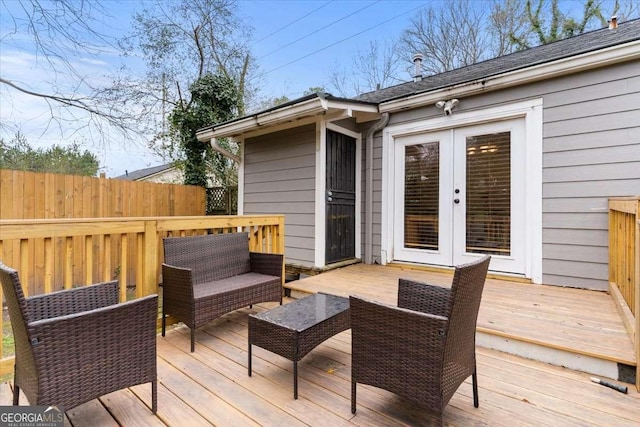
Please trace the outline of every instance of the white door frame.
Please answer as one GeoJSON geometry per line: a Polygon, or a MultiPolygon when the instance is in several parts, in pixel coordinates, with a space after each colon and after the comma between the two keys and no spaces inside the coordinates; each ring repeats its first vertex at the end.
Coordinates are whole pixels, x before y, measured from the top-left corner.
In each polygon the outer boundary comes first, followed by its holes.
{"type": "Polygon", "coordinates": [[[355,139],[356,149],[356,166],[355,213],[355,258],[361,258],[362,223],[361,216],[361,206],[362,156],[362,134],[342,127],[337,124],[323,118],[319,118],[316,122],[316,157],[315,162],[316,168],[315,175],[316,179],[315,190],[315,227],[314,267],[325,267],[325,255],[326,243],[325,239],[326,221],[326,131],[329,130],[346,135],[355,139]]]}
{"type": "Polygon", "coordinates": [[[394,180],[395,172],[395,142],[396,138],[418,134],[515,118],[524,118],[526,178],[525,219],[525,277],[529,278],[535,283],[542,283],[542,143],[543,137],[542,98],[538,98],[474,111],[455,112],[452,116],[442,116],[421,121],[388,126],[383,132],[381,239],[381,260],[383,264],[394,260],[394,224],[396,193],[394,180]]]}

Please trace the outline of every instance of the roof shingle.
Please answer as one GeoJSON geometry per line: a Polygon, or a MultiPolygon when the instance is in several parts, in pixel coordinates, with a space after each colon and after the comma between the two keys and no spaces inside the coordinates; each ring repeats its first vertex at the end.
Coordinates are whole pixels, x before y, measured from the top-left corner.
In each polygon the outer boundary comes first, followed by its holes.
{"type": "Polygon", "coordinates": [[[544,45],[506,55],[435,75],[425,77],[420,81],[401,84],[362,94],[355,97],[356,100],[374,103],[380,103],[438,89],[483,79],[505,73],[561,59],[626,43],[640,39],[640,18],[619,24],[617,29],[600,29],[544,45]]]}

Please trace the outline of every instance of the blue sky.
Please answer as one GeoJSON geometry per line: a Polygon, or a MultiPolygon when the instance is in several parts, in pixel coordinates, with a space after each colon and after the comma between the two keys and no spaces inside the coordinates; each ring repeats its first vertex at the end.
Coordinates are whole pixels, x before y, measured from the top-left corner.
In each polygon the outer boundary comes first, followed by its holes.
{"type": "MultiPolygon", "coordinates": [[[[298,0],[258,1],[240,0],[238,4],[238,15],[254,29],[251,48],[260,70],[264,74],[260,80],[260,95],[266,99],[285,95],[290,98],[300,97],[308,87],[329,86],[329,75],[333,69],[351,66],[353,55],[373,40],[384,41],[397,38],[422,6],[446,0],[424,1],[410,0],[298,0]]],[[[49,107],[37,99],[11,91],[0,85],[0,122],[15,122],[33,146],[40,146],[90,140],[91,136],[81,132],[74,134],[67,131],[75,125],[74,120],[83,121],[82,115],[66,118],[70,121],[47,127],[51,113],[49,107]],[[65,134],[61,136],[60,128],[65,128],[65,134]]],[[[36,56],[27,38],[20,34],[10,34],[13,26],[6,13],[0,15],[0,70],[3,77],[36,91],[51,91],[43,82],[51,80],[50,72],[44,68],[44,58],[36,56]]],[[[98,157],[108,177],[116,176],[129,171],[163,163],[163,159],[154,155],[145,146],[144,141],[87,145],[98,157]]],[[[140,9],[140,2],[132,0],[106,0],[101,3],[112,17],[96,30],[117,38],[127,33],[133,12],[140,9]]],[[[72,61],[82,74],[97,82],[123,63],[116,51],[106,51],[96,57],[79,55],[72,61]]],[[[21,5],[15,0],[0,0],[0,11],[7,8],[17,10],[21,5]]],[[[142,74],[139,58],[129,58],[126,64],[142,74]]],[[[563,0],[563,8],[581,7],[581,0],[563,0]]],[[[10,140],[16,129],[2,127],[0,136],[10,140]]],[[[478,7],[489,7],[489,0],[476,0],[471,3],[478,7]]],[[[62,88],[66,83],[61,76],[57,82],[62,88]]],[[[409,57],[406,66],[411,66],[409,57]]]]}
{"type": "Polygon", "coordinates": [[[255,40],[259,41],[252,46],[261,71],[265,72],[266,94],[270,96],[286,95],[290,98],[301,96],[306,89],[313,86],[329,86],[328,78],[332,70],[338,67],[351,64],[352,56],[372,40],[383,41],[396,38],[408,24],[409,20],[425,2],[416,0],[402,1],[346,1],[342,0],[330,1],[243,1],[239,3],[241,13],[255,29],[255,40]],[[269,37],[269,35],[285,26],[288,26],[269,37]]]}

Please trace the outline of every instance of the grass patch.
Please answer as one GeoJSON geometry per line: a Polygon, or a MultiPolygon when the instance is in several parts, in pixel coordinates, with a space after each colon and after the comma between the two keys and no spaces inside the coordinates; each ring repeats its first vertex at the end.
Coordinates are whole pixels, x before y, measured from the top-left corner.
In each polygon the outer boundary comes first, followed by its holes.
{"type": "Polygon", "coordinates": [[[14,355],[14,341],[13,334],[9,317],[6,307],[2,311],[3,320],[2,337],[2,353],[3,357],[8,357],[14,355]]]}

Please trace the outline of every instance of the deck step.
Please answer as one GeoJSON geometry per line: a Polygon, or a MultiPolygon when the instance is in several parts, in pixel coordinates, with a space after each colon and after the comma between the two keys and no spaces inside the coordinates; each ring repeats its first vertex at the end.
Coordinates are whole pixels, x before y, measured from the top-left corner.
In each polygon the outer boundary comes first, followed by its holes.
{"type": "MultiPolygon", "coordinates": [[[[525,358],[586,373],[600,377],[635,384],[635,370],[636,362],[632,360],[617,359],[610,356],[587,352],[555,344],[538,341],[488,328],[477,327],[476,344],[481,347],[500,351],[525,358]]],[[[310,295],[309,293],[298,289],[287,289],[287,296],[297,299],[310,295]]]]}
{"type": "Polygon", "coordinates": [[[589,354],[578,350],[542,342],[538,342],[524,338],[505,334],[483,328],[478,328],[476,336],[476,342],[478,346],[499,351],[529,359],[567,368],[572,370],[584,372],[596,376],[635,384],[635,361],[617,360],[607,356],[593,353],[589,354]]]}

